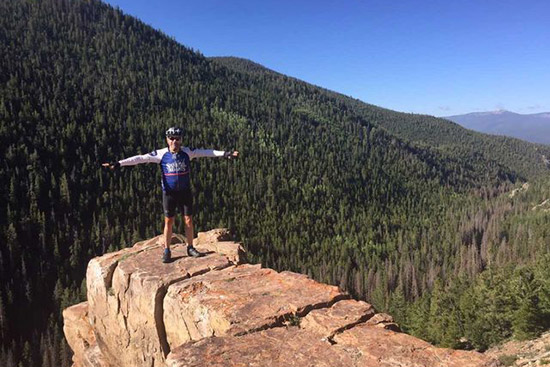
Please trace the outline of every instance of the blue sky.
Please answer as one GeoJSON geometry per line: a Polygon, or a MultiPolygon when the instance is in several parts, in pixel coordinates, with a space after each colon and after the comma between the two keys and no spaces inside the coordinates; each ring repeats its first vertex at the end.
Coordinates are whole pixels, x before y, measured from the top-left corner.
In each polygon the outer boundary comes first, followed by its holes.
{"type": "Polygon", "coordinates": [[[293,1],[281,0],[171,0],[167,1],[135,0],[108,0],[110,4],[162,31],[184,45],[199,51],[206,56],[233,56],[246,58],[282,73],[359,99],[363,101],[398,111],[429,114],[439,116],[504,109],[520,113],[550,112],[550,2],[545,0],[530,1],[490,0],[415,0],[392,1],[386,0],[293,1]]]}

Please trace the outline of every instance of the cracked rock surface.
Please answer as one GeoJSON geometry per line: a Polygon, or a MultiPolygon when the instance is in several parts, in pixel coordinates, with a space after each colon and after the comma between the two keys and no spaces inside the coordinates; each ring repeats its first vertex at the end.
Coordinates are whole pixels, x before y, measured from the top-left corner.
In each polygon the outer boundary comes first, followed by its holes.
{"type": "Polygon", "coordinates": [[[256,265],[245,264],[245,252],[239,244],[232,241],[227,230],[218,229],[199,234],[193,245],[205,255],[199,258],[189,258],[179,235],[172,238],[172,262],[166,265],[161,262],[162,248],[157,237],[116,252],[92,259],[87,270],[87,301],[64,310],[64,332],[74,353],[73,367],[262,366],[445,366],[452,367],[495,366],[494,361],[478,353],[436,348],[425,342],[402,333],[389,315],[377,314],[372,306],[365,302],[352,300],[336,287],[316,282],[303,275],[290,272],[279,272],[256,265]]]}
{"type": "Polygon", "coordinates": [[[335,287],[319,283],[299,274],[287,272],[279,273],[271,269],[263,269],[256,265],[243,265],[227,268],[217,272],[210,272],[200,276],[187,279],[171,285],[164,300],[164,322],[170,347],[176,347],[186,342],[214,336],[233,335],[243,335],[256,331],[281,326],[286,322],[306,315],[310,310],[329,306],[338,300],[348,297],[335,287]]]}
{"type": "Polygon", "coordinates": [[[358,325],[335,336],[334,341],[348,352],[357,356],[355,365],[360,366],[401,367],[425,367],[429,366],[438,367],[498,367],[497,362],[477,352],[463,351],[435,347],[428,343],[412,336],[365,323],[358,325]]]}

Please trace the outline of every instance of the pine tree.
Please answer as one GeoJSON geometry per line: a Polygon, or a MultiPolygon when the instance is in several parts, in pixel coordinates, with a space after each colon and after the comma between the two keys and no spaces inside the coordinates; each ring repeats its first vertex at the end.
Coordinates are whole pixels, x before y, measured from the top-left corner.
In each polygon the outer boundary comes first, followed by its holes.
{"type": "Polygon", "coordinates": [[[398,286],[397,288],[391,296],[389,310],[389,312],[395,320],[400,326],[404,331],[407,331],[409,323],[407,311],[407,304],[403,290],[401,286],[398,286]]]}
{"type": "Polygon", "coordinates": [[[515,297],[518,307],[514,314],[512,325],[515,339],[524,340],[540,336],[543,327],[542,318],[542,312],[539,305],[539,295],[540,285],[531,269],[524,267],[516,270],[514,274],[513,285],[513,289],[515,293],[515,297]]]}

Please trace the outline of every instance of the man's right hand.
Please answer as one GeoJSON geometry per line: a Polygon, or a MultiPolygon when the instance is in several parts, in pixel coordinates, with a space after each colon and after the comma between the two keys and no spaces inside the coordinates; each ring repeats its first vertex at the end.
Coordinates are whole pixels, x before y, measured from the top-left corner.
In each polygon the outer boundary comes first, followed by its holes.
{"type": "Polygon", "coordinates": [[[118,169],[120,167],[120,163],[117,161],[113,161],[115,162],[103,163],[102,165],[103,167],[108,168],[112,170],[118,169]]]}
{"type": "Polygon", "coordinates": [[[224,153],[224,157],[228,159],[234,159],[238,157],[239,153],[238,151],[225,151],[224,153]]]}

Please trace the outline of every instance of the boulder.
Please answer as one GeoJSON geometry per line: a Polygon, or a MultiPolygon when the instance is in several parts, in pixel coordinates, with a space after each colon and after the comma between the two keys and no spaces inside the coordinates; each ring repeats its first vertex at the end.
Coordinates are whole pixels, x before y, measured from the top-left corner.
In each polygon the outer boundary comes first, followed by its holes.
{"type": "Polygon", "coordinates": [[[126,249],[91,260],[87,272],[87,288],[90,313],[90,321],[94,329],[98,346],[112,365],[119,366],[163,366],[165,357],[169,351],[164,330],[163,313],[163,299],[170,284],[214,270],[226,268],[232,264],[228,257],[212,252],[200,258],[187,257],[185,244],[177,243],[172,245],[172,262],[168,264],[160,263],[163,249],[157,238],[150,241],[140,243],[130,249],[126,249]]]}
{"type": "Polygon", "coordinates": [[[423,341],[402,333],[389,315],[377,313],[369,303],[354,300],[336,287],[317,282],[304,275],[288,272],[281,272],[243,263],[245,252],[239,244],[231,241],[229,231],[221,229],[199,234],[193,244],[205,255],[198,258],[188,258],[182,236],[176,235],[171,240],[173,261],[167,264],[161,262],[162,251],[161,236],[138,243],[132,247],[91,259],[87,271],[87,301],[64,310],[64,332],[74,353],[74,367],[142,367],[199,366],[360,366],[487,367],[495,365],[495,361],[479,353],[436,348],[423,341]]]}
{"type": "Polygon", "coordinates": [[[356,365],[361,366],[398,367],[497,367],[499,363],[477,352],[455,350],[435,347],[428,343],[412,336],[365,323],[344,331],[334,337],[334,342],[351,354],[356,356],[356,365]]]}
{"type": "Polygon", "coordinates": [[[73,367],[111,367],[107,362],[96,343],[95,335],[91,326],[88,316],[88,302],[84,302],[70,307],[63,311],[64,325],[63,330],[69,345],[74,352],[73,357],[73,367]]]}
{"type": "Polygon", "coordinates": [[[174,349],[167,359],[167,366],[172,367],[246,367],[250,366],[259,367],[286,367],[290,366],[297,367],[343,367],[356,366],[353,356],[346,353],[340,348],[332,348],[330,344],[324,341],[323,335],[294,326],[295,327],[279,327],[241,336],[213,337],[180,346],[174,349]]]}
{"type": "Polygon", "coordinates": [[[96,344],[94,333],[89,321],[88,314],[88,302],[82,302],[82,303],[69,307],[63,311],[63,315],[64,323],[63,330],[67,341],[72,350],[74,351],[73,360],[74,365],[79,367],[83,365],[82,360],[84,353],[90,346],[96,344]]]}
{"type": "Polygon", "coordinates": [[[92,345],[84,351],[83,358],[82,367],[115,367],[108,363],[105,357],[102,353],[97,344],[92,345]]]}
{"type": "Polygon", "coordinates": [[[212,337],[184,344],[174,349],[169,355],[166,362],[169,367],[197,367],[201,366],[218,367],[243,367],[247,366],[264,367],[309,367],[313,366],[340,367],[358,366],[365,367],[497,367],[499,363],[475,352],[458,351],[433,347],[428,343],[403,333],[398,333],[382,328],[361,323],[335,335],[333,342],[326,339],[325,334],[298,326],[272,328],[241,336],[212,337]]]}
{"type": "Polygon", "coordinates": [[[366,322],[375,316],[375,310],[373,306],[363,301],[347,300],[343,300],[335,303],[332,307],[313,310],[305,317],[301,320],[300,327],[306,329],[316,332],[324,336],[327,340],[331,340],[335,334],[339,333],[358,324],[366,322]]]}
{"type": "Polygon", "coordinates": [[[401,330],[396,322],[395,324],[393,317],[390,315],[383,313],[378,313],[368,320],[366,324],[372,326],[374,326],[394,331],[398,332],[402,331],[401,330]]]}
{"type": "Polygon", "coordinates": [[[199,233],[194,241],[194,245],[200,252],[215,252],[223,255],[229,258],[233,263],[237,264],[246,263],[246,251],[241,245],[232,241],[233,235],[226,229],[215,229],[207,232],[199,232],[199,233]]]}
{"type": "Polygon", "coordinates": [[[170,286],[164,301],[164,323],[170,348],[192,340],[198,340],[212,336],[241,335],[268,328],[281,326],[286,322],[292,322],[305,315],[313,309],[328,307],[338,300],[349,297],[336,287],[316,282],[302,275],[288,272],[279,273],[271,269],[263,269],[258,265],[241,265],[183,280],[170,286]]]}

